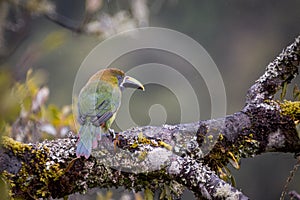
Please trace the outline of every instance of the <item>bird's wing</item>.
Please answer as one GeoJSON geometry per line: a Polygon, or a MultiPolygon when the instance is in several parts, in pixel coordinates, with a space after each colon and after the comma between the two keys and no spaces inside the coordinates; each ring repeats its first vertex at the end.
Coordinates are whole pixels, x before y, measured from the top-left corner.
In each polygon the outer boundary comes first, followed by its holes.
{"type": "Polygon", "coordinates": [[[90,82],[89,85],[85,86],[82,90],[79,96],[79,100],[80,100],[78,105],[79,109],[79,115],[80,119],[84,119],[89,117],[91,122],[96,126],[99,126],[104,123],[108,120],[115,114],[118,109],[120,105],[120,98],[121,92],[119,88],[115,88],[111,86],[111,85],[101,81],[96,81],[94,82],[90,82]]]}
{"type": "Polygon", "coordinates": [[[112,107],[109,100],[103,100],[100,104],[100,106],[97,106],[96,111],[98,113],[91,118],[91,122],[96,126],[99,126],[104,123],[108,120],[113,116],[114,112],[112,109],[112,107]]]}
{"type": "Polygon", "coordinates": [[[117,87],[112,87],[111,85],[105,86],[105,83],[101,88],[100,86],[98,93],[103,95],[99,95],[98,102],[102,102],[97,105],[96,111],[97,113],[94,119],[96,119],[95,124],[97,126],[101,125],[111,119],[115,114],[119,108],[120,107],[121,97],[121,90],[117,87]]]}

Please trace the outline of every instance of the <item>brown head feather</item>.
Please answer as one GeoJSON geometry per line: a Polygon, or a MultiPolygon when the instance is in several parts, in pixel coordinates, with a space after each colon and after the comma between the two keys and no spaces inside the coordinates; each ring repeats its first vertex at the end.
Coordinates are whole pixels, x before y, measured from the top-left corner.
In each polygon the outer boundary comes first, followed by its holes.
{"type": "Polygon", "coordinates": [[[89,79],[89,82],[97,80],[101,80],[112,84],[114,85],[118,85],[118,76],[124,77],[125,75],[125,74],[122,70],[115,68],[108,68],[106,69],[100,70],[89,79]]]}

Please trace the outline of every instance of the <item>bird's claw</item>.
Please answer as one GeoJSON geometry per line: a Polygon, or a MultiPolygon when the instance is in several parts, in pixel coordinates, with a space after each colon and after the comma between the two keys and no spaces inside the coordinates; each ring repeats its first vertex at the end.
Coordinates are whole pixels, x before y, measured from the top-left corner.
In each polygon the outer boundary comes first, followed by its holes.
{"type": "Polygon", "coordinates": [[[116,138],[116,134],[114,130],[109,128],[108,131],[113,140],[116,138]]]}

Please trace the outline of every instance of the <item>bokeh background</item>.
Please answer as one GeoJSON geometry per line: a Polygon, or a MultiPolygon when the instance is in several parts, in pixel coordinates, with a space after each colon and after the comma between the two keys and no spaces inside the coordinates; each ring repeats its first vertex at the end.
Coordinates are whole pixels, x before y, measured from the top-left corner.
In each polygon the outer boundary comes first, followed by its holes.
{"type": "MultiPolygon", "coordinates": [[[[10,72],[13,80],[23,81],[29,68],[42,73],[46,80],[44,84],[48,86],[50,91],[49,98],[47,102],[61,107],[72,103],[72,97],[73,85],[77,71],[85,58],[93,48],[105,39],[121,31],[136,27],[154,26],[168,28],[184,33],[200,43],[208,52],[218,67],[225,85],[227,97],[227,114],[231,114],[243,108],[246,91],[263,72],[267,64],[271,61],[289,44],[300,34],[300,0],[268,0],[264,1],[254,0],[232,0],[224,1],[212,0],[208,1],[196,0],[158,0],[140,1],[106,0],[100,1],[58,0],[37,8],[42,1],[27,1],[33,2],[31,8],[27,5],[16,5],[7,1],[0,1],[1,8],[0,17],[1,27],[0,44],[1,74],[5,70],[10,72]],[[57,13],[63,17],[63,21],[75,26],[65,27],[51,19],[53,4],[57,13]],[[89,25],[85,30],[80,24],[89,25]],[[90,5],[88,16],[84,14],[90,5]],[[102,21],[98,24],[90,24],[95,21],[102,21]],[[81,27],[80,32],[73,27],[81,27]]],[[[237,187],[252,199],[279,199],[281,193],[287,177],[295,162],[296,162],[292,154],[269,153],[253,158],[242,159],[241,169],[237,170],[230,168],[236,179],[237,187]]],[[[142,103],[133,103],[132,110],[132,117],[138,125],[147,125],[150,121],[142,103]]],[[[156,104],[169,105],[173,102],[168,97],[164,96],[164,89],[154,85],[147,89],[153,92],[153,98],[157,99],[156,104]]],[[[179,121],[174,111],[178,105],[175,100],[174,105],[164,109],[168,117],[166,122],[171,124],[179,121]]],[[[290,185],[288,189],[300,192],[300,172],[296,172],[296,176],[290,185]]],[[[205,100],[201,107],[205,114],[201,114],[201,119],[209,118],[209,106],[205,106],[205,100]]],[[[148,95],[138,101],[147,104],[148,95]]],[[[208,93],[203,91],[202,98],[207,99],[208,93]]],[[[190,194],[185,194],[184,199],[190,199],[190,194]]],[[[291,85],[299,83],[298,77],[291,85]]],[[[78,195],[77,199],[86,197],[78,195]]],[[[158,113],[163,112],[156,108],[158,113]]],[[[157,120],[156,125],[161,122],[157,120]]]]}

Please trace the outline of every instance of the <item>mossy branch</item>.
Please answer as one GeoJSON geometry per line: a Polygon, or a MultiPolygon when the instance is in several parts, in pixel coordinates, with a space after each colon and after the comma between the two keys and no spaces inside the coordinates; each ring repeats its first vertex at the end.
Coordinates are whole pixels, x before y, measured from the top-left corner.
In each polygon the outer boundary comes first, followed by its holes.
{"type": "Polygon", "coordinates": [[[249,89],[246,101],[246,106],[240,111],[222,118],[196,122],[187,124],[165,125],[158,127],[149,126],[129,129],[118,134],[118,143],[114,144],[109,137],[101,139],[98,149],[93,151],[90,159],[75,158],[75,149],[77,138],[71,133],[68,138],[33,144],[23,144],[8,138],[3,138],[0,156],[0,171],[10,184],[10,189],[12,197],[18,197],[29,199],[52,197],[60,197],[77,192],[85,192],[88,188],[99,187],[109,188],[122,186],[138,191],[143,189],[154,190],[165,185],[170,186],[173,195],[180,195],[183,186],[193,191],[197,197],[207,199],[223,199],[227,198],[240,199],[249,199],[224,180],[229,180],[231,176],[223,170],[229,162],[236,168],[240,167],[240,157],[252,157],[258,154],[269,152],[291,152],[298,155],[300,151],[300,140],[298,136],[297,128],[300,119],[299,110],[300,102],[291,102],[287,101],[281,102],[274,100],[274,95],[285,83],[289,83],[296,75],[298,71],[300,56],[300,35],[294,43],[287,47],[273,62],[269,64],[264,75],[249,89]]]}

